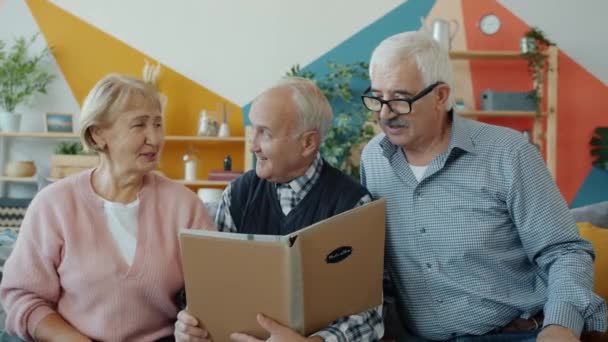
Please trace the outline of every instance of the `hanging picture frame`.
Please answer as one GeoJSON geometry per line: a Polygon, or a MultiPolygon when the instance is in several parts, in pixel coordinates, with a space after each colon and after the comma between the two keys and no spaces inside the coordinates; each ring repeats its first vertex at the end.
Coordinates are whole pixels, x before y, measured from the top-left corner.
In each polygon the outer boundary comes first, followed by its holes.
{"type": "Polygon", "coordinates": [[[47,112],[44,116],[44,124],[45,132],[50,133],[73,133],[73,114],[69,113],[65,113],[47,112]]]}

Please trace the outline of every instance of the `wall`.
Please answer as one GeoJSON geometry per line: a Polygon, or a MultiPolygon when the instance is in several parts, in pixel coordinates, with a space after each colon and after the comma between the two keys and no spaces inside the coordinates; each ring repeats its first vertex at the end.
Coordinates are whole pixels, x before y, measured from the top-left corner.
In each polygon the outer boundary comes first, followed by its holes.
{"type": "MultiPolygon", "coordinates": [[[[565,1],[537,1],[532,5],[528,2],[508,0],[498,2],[486,1],[482,7],[476,0],[462,0],[463,20],[465,26],[467,45],[469,49],[496,49],[517,50],[520,36],[532,25],[540,27],[557,45],[560,49],[559,59],[557,149],[557,184],[567,200],[571,202],[577,197],[577,202],[587,202],[586,198],[597,198],[596,192],[604,192],[603,199],[608,201],[608,189],[604,183],[598,183],[593,193],[588,190],[579,192],[583,183],[591,173],[591,158],[589,152],[589,141],[596,126],[608,126],[608,79],[606,74],[605,61],[608,56],[608,45],[593,43],[605,40],[595,25],[601,21],[600,17],[608,7],[608,3],[604,1],[571,2],[565,1]],[[495,13],[502,19],[503,27],[495,36],[486,36],[478,30],[478,20],[485,13],[495,13]],[[572,13],[577,13],[575,24],[563,25],[564,18],[572,18],[572,13]],[[593,48],[593,55],[587,52],[593,48]],[[546,13],[550,6],[551,14],[546,13]]],[[[531,81],[524,67],[506,62],[496,68],[494,62],[491,68],[486,61],[471,62],[471,74],[475,103],[479,104],[479,93],[484,89],[489,87],[499,90],[531,89],[531,81]]],[[[523,120],[493,120],[492,122],[523,128],[531,124],[523,120]]]]}
{"type": "Polygon", "coordinates": [[[604,43],[606,30],[602,24],[608,11],[608,2],[604,0],[589,0],[581,2],[565,0],[543,0],[531,1],[509,0],[498,1],[524,23],[538,25],[556,42],[562,52],[560,59],[559,115],[560,119],[558,130],[559,170],[558,183],[568,199],[573,199],[572,207],[608,200],[608,172],[597,168],[591,169],[588,143],[595,127],[608,125],[608,69],[605,64],[608,57],[608,45],[604,43]]]}
{"type": "MultiPolygon", "coordinates": [[[[54,47],[54,55],[79,104],[97,80],[109,73],[115,72],[137,76],[141,75],[144,59],[154,59],[129,45],[45,0],[28,0],[28,5],[50,45],[54,47]]],[[[168,97],[165,119],[165,130],[167,135],[195,135],[199,111],[204,108],[216,110],[221,103],[226,103],[229,113],[229,121],[233,135],[243,136],[242,114],[239,106],[165,65],[159,80],[159,90],[168,97]]],[[[224,155],[229,154],[233,157],[235,170],[243,169],[243,144],[222,145],[194,144],[202,161],[199,170],[199,178],[205,179],[210,169],[221,169],[224,155]]],[[[160,164],[161,169],[171,178],[183,178],[183,165],[181,158],[189,147],[188,143],[166,142],[160,164]]]]}
{"type": "Polygon", "coordinates": [[[92,0],[88,1],[70,0],[51,0],[54,4],[136,49],[155,58],[196,82],[240,105],[248,103],[253,97],[279,77],[294,63],[306,65],[363,27],[373,22],[403,2],[399,0],[384,0],[371,6],[364,0],[332,0],[284,1],[278,0],[237,1],[233,0],[219,1],[208,0],[200,1],[92,0]]]}

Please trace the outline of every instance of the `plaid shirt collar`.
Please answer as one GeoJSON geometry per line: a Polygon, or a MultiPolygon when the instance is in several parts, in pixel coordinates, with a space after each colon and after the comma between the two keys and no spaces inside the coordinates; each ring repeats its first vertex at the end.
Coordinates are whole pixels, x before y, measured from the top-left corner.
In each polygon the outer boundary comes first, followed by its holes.
{"type": "Polygon", "coordinates": [[[319,178],[323,164],[323,160],[318,152],[315,160],[302,176],[298,177],[287,183],[277,184],[277,187],[288,187],[296,193],[299,197],[303,198],[316,182],[319,178]],[[304,192],[301,194],[299,193],[304,192]]]}

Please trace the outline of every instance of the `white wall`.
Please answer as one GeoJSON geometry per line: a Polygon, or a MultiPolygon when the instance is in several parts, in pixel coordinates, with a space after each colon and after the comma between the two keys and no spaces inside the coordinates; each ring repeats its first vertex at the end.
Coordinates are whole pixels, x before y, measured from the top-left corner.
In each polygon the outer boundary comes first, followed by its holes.
{"type": "Polygon", "coordinates": [[[564,0],[497,0],[504,6],[527,23],[528,25],[541,27],[550,39],[556,42],[560,49],[605,84],[608,85],[608,43],[606,37],[608,30],[606,18],[608,14],[608,0],[586,0],[582,1],[564,0]]]}
{"type": "Polygon", "coordinates": [[[234,0],[177,0],[173,1],[123,0],[50,0],[55,4],[168,66],[214,92],[240,105],[246,104],[265,88],[270,85],[295,63],[306,65],[361,29],[404,2],[400,0],[367,1],[363,0],[258,0],[254,1],[234,0]]]}

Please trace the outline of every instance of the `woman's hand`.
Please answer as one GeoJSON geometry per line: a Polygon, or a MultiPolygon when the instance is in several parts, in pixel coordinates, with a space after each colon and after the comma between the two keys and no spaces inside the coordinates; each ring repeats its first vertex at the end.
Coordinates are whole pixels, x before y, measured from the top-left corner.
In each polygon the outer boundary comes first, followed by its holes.
{"type": "Polygon", "coordinates": [[[210,342],[212,341],[209,337],[208,333],[197,320],[196,318],[189,314],[184,310],[183,310],[178,313],[177,320],[175,324],[175,332],[174,334],[176,342],[210,342]]]}

